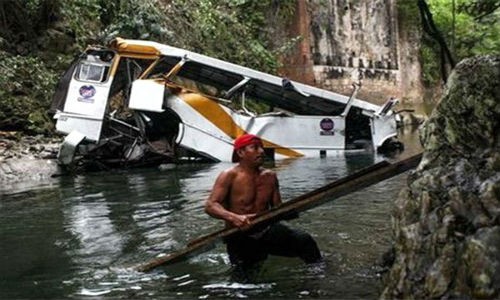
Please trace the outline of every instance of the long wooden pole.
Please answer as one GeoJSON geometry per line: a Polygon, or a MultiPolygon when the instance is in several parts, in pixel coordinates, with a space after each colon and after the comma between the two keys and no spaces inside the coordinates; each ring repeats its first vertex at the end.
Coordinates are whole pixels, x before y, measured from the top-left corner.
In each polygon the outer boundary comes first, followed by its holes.
{"type": "MultiPolygon", "coordinates": [[[[363,169],[324,186],[295,198],[269,210],[256,217],[252,222],[252,226],[265,224],[275,222],[286,217],[312,208],[334,199],[348,194],[402,173],[417,166],[421,159],[422,153],[421,153],[394,163],[383,161],[372,166],[363,169]]],[[[146,272],[162,265],[168,264],[180,261],[192,256],[214,246],[216,242],[239,231],[239,228],[234,227],[232,228],[226,228],[190,241],[185,248],[166,255],[151,260],[136,267],[138,271],[146,272]]]]}

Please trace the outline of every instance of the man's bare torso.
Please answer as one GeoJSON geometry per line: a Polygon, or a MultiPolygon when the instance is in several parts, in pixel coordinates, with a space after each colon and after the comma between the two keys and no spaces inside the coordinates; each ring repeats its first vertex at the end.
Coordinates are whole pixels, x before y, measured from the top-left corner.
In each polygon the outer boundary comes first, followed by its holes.
{"type": "Polygon", "coordinates": [[[238,214],[244,214],[259,213],[268,209],[272,205],[273,195],[277,187],[276,176],[274,172],[261,168],[257,171],[250,172],[237,166],[229,170],[231,179],[230,189],[226,201],[227,209],[238,214]]]}

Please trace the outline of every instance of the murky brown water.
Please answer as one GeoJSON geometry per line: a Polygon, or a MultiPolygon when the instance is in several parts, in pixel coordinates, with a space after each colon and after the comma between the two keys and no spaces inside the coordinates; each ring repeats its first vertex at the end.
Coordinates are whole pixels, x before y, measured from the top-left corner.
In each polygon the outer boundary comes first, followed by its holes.
{"type": "MultiPolygon", "coordinates": [[[[382,287],[378,272],[377,262],[390,245],[390,214],[391,204],[405,183],[405,173],[355,193],[332,201],[301,214],[300,218],[287,222],[290,226],[306,230],[314,236],[327,262],[323,268],[310,268],[297,259],[276,257],[269,258],[253,284],[238,284],[230,280],[228,259],[222,244],[189,260],[157,269],[149,273],[137,273],[130,268],[160,254],[182,248],[187,241],[221,228],[222,222],[208,217],[203,211],[202,206],[218,173],[231,165],[225,163],[200,165],[182,165],[173,170],[141,169],[86,174],[74,177],[55,178],[39,184],[0,188],[0,298],[119,298],[241,298],[377,298],[382,287]]],[[[301,159],[279,162],[273,167],[281,181],[281,192],[285,201],[386,158],[373,153],[354,153],[321,159],[301,159]]],[[[402,137],[406,144],[405,156],[419,151],[417,135],[409,131],[402,137]]]]}

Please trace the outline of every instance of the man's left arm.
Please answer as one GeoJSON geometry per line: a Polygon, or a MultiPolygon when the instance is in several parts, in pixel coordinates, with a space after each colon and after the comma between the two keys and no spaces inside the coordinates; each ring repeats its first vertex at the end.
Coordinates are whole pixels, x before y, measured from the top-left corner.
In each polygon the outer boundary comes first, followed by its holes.
{"type": "Polygon", "coordinates": [[[271,200],[272,207],[274,207],[278,206],[282,203],[279,185],[279,181],[275,172],[272,173],[273,181],[274,181],[273,185],[272,202],[271,200]]]}

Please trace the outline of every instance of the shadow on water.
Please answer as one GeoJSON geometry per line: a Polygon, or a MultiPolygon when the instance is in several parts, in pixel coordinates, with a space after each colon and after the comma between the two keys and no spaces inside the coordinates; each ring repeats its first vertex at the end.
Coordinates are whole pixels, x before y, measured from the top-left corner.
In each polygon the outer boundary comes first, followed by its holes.
{"type": "MultiPolygon", "coordinates": [[[[232,164],[226,163],[196,165],[181,165],[172,170],[140,169],[96,173],[53,179],[46,184],[0,191],[0,295],[4,298],[60,298],[94,296],[123,299],[130,298],[236,298],[241,297],[264,298],[276,297],[297,298],[376,298],[380,292],[381,284],[378,274],[377,262],[390,244],[390,214],[391,204],[404,184],[406,175],[400,175],[302,213],[300,217],[287,223],[292,227],[303,229],[314,236],[325,258],[324,266],[307,266],[295,258],[269,257],[254,282],[247,284],[232,282],[229,272],[230,267],[223,244],[181,263],[159,268],[149,273],[138,273],[131,268],[158,255],[182,248],[188,241],[221,228],[222,222],[208,217],[203,211],[203,202],[208,196],[216,176],[232,164]]],[[[326,157],[322,159],[299,159],[276,162],[272,168],[278,173],[283,200],[290,199],[387,158],[374,153],[360,152],[326,157]]],[[[417,146],[413,146],[416,134],[409,132],[407,137],[405,154],[419,151],[417,146]]]]}

